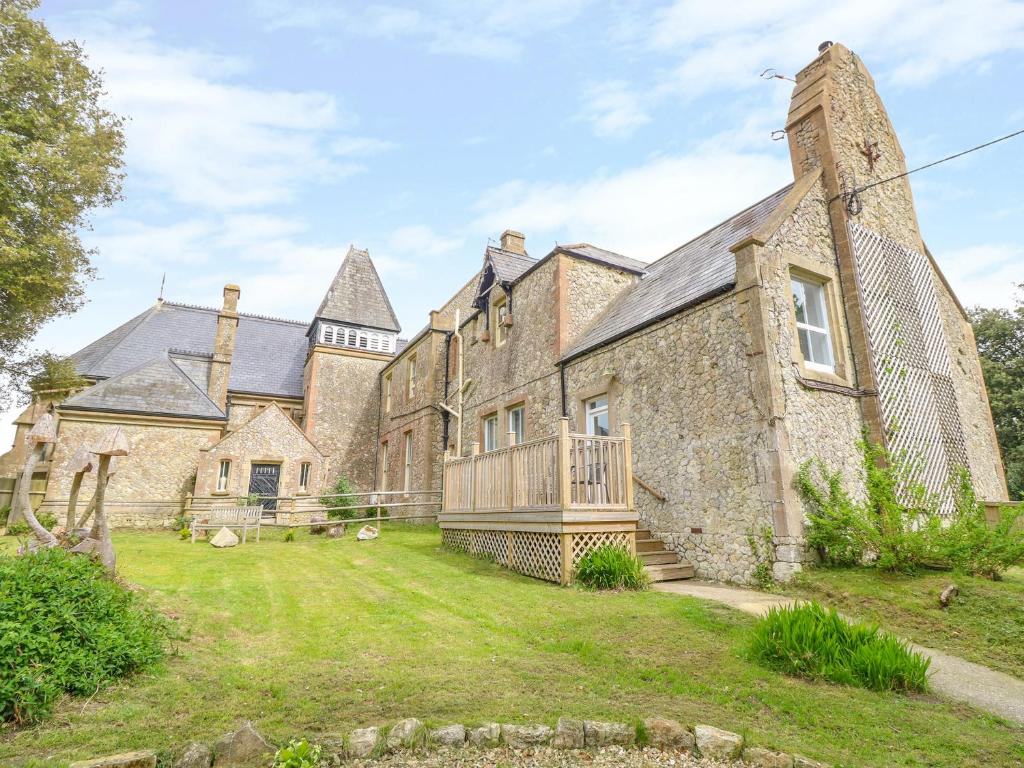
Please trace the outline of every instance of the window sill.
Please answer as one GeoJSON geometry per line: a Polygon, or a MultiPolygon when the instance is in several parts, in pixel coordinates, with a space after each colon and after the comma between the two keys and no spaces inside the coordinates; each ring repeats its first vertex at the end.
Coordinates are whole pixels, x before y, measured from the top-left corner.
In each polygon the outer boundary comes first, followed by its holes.
{"type": "Polygon", "coordinates": [[[224,491],[214,491],[210,494],[213,496],[228,496],[232,495],[230,491],[226,490],[222,490],[224,491]]]}

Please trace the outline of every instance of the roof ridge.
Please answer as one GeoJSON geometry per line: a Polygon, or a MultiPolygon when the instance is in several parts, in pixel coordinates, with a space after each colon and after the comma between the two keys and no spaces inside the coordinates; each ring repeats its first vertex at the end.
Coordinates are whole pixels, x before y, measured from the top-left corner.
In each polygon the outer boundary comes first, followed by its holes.
{"type": "Polygon", "coordinates": [[[182,348],[168,347],[166,351],[170,355],[188,355],[208,358],[212,359],[213,355],[211,352],[206,352],[199,350],[195,350],[182,348]]]}
{"type": "Polygon", "coordinates": [[[217,412],[226,417],[226,413],[222,410],[218,404],[210,398],[209,394],[204,390],[172,359],[166,350],[162,356],[166,362],[175,368],[178,372],[188,383],[195,390],[199,393],[201,397],[208,401],[214,408],[217,412]]]}
{"type": "MultiPolygon", "coordinates": [[[[236,314],[240,317],[292,324],[302,326],[307,326],[308,322],[261,314],[245,312],[237,312],[236,314]]],[[[181,308],[201,310],[219,314],[223,310],[213,307],[188,303],[165,300],[163,304],[181,308]]]]}
{"type": "Polygon", "coordinates": [[[85,350],[90,346],[97,344],[109,335],[116,333],[127,326],[131,326],[98,360],[95,364],[91,366],[94,369],[98,367],[140,326],[147,321],[159,306],[154,304],[134,317],[92,342],[88,345],[80,350],[76,351],[73,355],[77,355],[85,350]]]}
{"type": "Polygon", "coordinates": [[[790,182],[742,209],[728,216],[698,235],[683,243],[677,246],[662,256],[648,263],[648,267],[652,267],[673,254],[680,251],[689,245],[704,237],[720,227],[726,224],[778,194],[782,191],[792,187],[795,182],[790,182]]]}

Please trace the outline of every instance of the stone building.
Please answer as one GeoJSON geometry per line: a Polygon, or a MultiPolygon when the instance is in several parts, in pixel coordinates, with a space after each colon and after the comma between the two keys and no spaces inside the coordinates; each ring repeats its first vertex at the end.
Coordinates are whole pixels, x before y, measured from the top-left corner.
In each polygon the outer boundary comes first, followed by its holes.
{"type": "MultiPolygon", "coordinates": [[[[808,556],[804,544],[804,513],[792,483],[800,463],[816,456],[857,484],[857,440],[863,431],[890,447],[923,456],[925,484],[940,493],[954,470],[966,467],[983,499],[1005,500],[1005,481],[970,323],[922,239],[907,178],[902,149],[868,72],[857,56],[841,45],[827,45],[797,77],[786,125],[794,181],[650,264],[585,243],[558,246],[538,259],[528,255],[523,234],[506,230],[498,246],[486,246],[480,271],[452,279],[459,288],[408,343],[399,340],[396,316],[366,251],[351,249],[311,323],[282,321],[237,313],[238,288],[227,286],[221,311],[162,302],[73,356],[81,373],[96,384],[59,404],[60,438],[49,462],[44,504],[61,507],[70,481],[61,466],[69,454],[112,422],[128,426],[135,448],[111,481],[111,496],[125,508],[122,522],[161,521],[194,485],[196,494],[235,496],[272,486],[280,496],[314,495],[342,474],[362,490],[410,491],[441,488],[446,456],[483,455],[557,434],[563,419],[582,436],[618,435],[631,425],[631,518],[705,578],[748,581],[757,563],[747,539],[769,531],[776,575],[789,576],[808,556]]],[[[494,520],[481,522],[477,534],[497,529],[494,520]]]]}

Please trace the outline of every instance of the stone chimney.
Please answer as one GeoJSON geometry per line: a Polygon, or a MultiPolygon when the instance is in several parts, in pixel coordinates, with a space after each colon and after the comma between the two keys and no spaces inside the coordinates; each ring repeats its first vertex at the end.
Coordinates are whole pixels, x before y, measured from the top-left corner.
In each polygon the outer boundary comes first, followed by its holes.
{"type": "Polygon", "coordinates": [[[526,254],[525,245],[525,236],[520,232],[512,230],[505,230],[502,234],[500,240],[500,247],[504,250],[524,255],[526,254]]]}
{"type": "Polygon", "coordinates": [[[208,396],[222,411],[226,412],[228,387],[230,376],[232,359],[238,324],[237,307],[241,289],[236,285],[228,284],[223,289],[223,306],[218,316],[213,355],[209,379],[208,396]]]}

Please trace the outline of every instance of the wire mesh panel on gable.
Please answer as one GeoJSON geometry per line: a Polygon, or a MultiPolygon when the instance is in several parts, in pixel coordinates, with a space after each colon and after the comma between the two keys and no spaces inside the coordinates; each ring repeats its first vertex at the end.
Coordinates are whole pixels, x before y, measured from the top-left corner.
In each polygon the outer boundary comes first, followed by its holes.
{"type": "Polygon", "coordinates": [[[919,479],[928,490],[940,495],[942,513],[950,512],[953,504],[948,481],[956,469],[968,467],[965,437],[955,396],[948,345],[942,322],[931,262],[923,255],[852,221],[849,228],[855,255],[857,273],[888,447],[894,453],[906,452],[909,458],[922,463],[919,479]]]}

